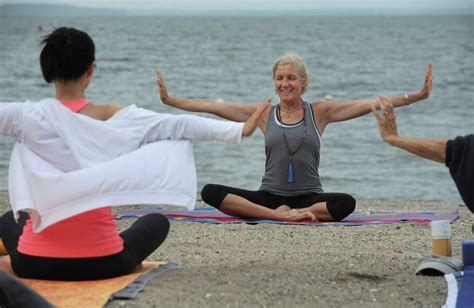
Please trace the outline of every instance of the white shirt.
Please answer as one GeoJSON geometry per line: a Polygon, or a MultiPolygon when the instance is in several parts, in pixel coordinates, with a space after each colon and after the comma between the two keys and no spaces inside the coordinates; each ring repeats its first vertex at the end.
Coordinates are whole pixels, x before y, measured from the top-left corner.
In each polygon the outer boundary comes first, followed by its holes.
{"type": "Polygon", "coordinates": [[[33,231],[39,232],[48,226],[69,217],[100,207],[139,204],[168,204],[184,206],[194,210],[197,189],[196,173],[191,140],[219,140],[231,143],[241,143],[243,123],[215,120],[189,115],[174,115],[156,113],[132,105],[119,111],[107,121],[99,121],[84,115],[73,113],[55,99],[46,99],[38,103],[0,103],[0,134],[16,137],[16,141],[11,156],[9,174],[9,193],[13,211],[29,210],[32,219],[33,231]]]}

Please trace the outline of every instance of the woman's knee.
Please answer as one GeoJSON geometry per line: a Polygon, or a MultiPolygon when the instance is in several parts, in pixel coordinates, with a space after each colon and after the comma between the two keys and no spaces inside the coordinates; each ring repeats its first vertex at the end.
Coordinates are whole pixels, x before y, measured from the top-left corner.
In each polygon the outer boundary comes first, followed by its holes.
{"type": "Polygon", "coordinates": [[[356,202],[355,198],[354,198],[350,195],[349,194],[345,194],[344,200],[343,202],[344,206],[347,210],[349,213],[348,215],[354,212],[356,206],[356,202]]]}
{"type": "Polygon", "coordinates": [[[170,223],[168,219],[168,218],[161,214],[157,213],[153,213],[148,215],[152,215],[148,218],[152,220],[153,220],[154,230],[158,229],[159,233],[167,235],[169,231],[170,227],[170,223]]]}
{"type": "Polygon", "coordinates": [[[170,228],[170,224],[168,219],[163,215],[159,213],[150,213],[138,219],[125,233],[137,234],[133,236],[141,236],[150,240],[155,239],[159,241],[163,241],[168,234],[170,228]]]}
{"type": "Polygon", "coordinates": [[[165,240],[169,233],[170,227],[170,223],[168,219],[164,215],[157,213],[152,213],[145,216],[148,221],[146,224],[148,228],[144,231],[150,243],[155,249],[161,245],[165,240]]]}
{"type": "Polygon", "coordinates": [[[224,193],[224,192],[221,185],[213,184],[206,184],[201,191],[201,197],[204,202],[218,209],[219,209],[221,204],[227,193],[224,193]]]}
{"type": "Polygon", "coordinates": [[[347,194],[342,194],[342,193],[337,196],[336,200],[326,202],[327,208],[329,212],[334,219],[334,221],[339,221],[345,218],[354,212],[356,205],[356,201],[351,195],[347,194]]]}
{"type": "Polygon", "coordinates": [[[2,237],[6,236],[10,234],[15,234],[19,232],[21,233],[26,222],[29,218],[29,217],[28,213],[23,211],[19,211],[19,216],[16,220],[13,211],[9,211],[5,213],[0,217],[0,237],[2,237]]]}
{"type": "MultiPolygon", "coordinates": [[[[1,229],[1,225],[7,226],[13,223],[17,223],[15,219],[13,211],[10,210],[0,216],[0,227],[1,229]]],[[[29,217],[27,213],[22,211],[19,212],[19,217],[18,221],[19,223],[23,222],[24,224],[29,217]]]]}
{"type": "Polygon", "coordinates": [[[1,215],[0,220],[0,238],[1,238],[4,232],[4,229],[2,228],[6,228],[6,226],[9,222],[9,221],[14,219],[12,210],[5,213],[6,214],[1,215]]]}

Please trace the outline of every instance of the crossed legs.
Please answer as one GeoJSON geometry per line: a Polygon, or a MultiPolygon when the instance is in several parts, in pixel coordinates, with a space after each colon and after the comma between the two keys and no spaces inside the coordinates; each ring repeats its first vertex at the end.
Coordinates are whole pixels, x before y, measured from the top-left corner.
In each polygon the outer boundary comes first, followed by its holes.
{"type": "Polygon", "coordinates": [[[317,220],[314,214],[310,212],[300,212],[292,209],[285,205],[276,209],[269,208],[250,201],[240,196],[233,194],[227,194],[218,209],[227,214],[246,218],[269,219],[281,221],[286,221],[317,220]],[[284,208],[282,207],[287,207],[288,209],[284,208]]]}
{"type": "Polygon", "coordinates": [[[323,193],[319,194],[315,193],[289,197],[276,195],[262,190],[256,191],[252,191],[220,185],[212,184],[208,184],[203,189],[201,193],[203,200],[207,203],[227,214],[247,218],[255,218],[285,221],[319,220],[324,221],[340,221],[354,211],[356,202],[353,197],[347,194],[339,193],[323,193]]]}
{"type": "Polygon", "coordinates": [[[160,246],[167,236],[169,229],[169,221],[162,214],[152,213],[139,218],[126,230],[119,234],[124,241],[124,249],[119,253],[107,256],[83,258],[67,258],[41,257],[22,254],[16,249],[26,221],[29,217],[27,213],[21,211],[18,223],[13,219],[13,212],[9,211],[0,218],[0,231],[3,242],[10,256],[13,270],[20,277],[27,278],[53,280],[67,280],[71,281],[103,279],[129,274],[150,254],[160,246]]]}

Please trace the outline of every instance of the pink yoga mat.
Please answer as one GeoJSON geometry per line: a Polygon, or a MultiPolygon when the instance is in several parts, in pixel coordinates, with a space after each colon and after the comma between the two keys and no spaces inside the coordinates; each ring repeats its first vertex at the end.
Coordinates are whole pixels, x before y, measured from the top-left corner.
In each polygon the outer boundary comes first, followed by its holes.
{"type": "Polygon", "coordinates": [[[443,220],[448,220],[452,222],[459,218],[459,213],[457,210],[448,214],[422,213],[406,213],[379,215],[351,214],[342,221],[338,222],[315,222],[311,221],[293,222],[285,222],[269,220],[255,219],[244,219],[227,215],[215,209],[211,208],[198,209],[193,211],[183,210],[167,210],[156,208],[150,208],[148,209],[130,209],[118,212],[114,215],[116,219],[120,219],[135,218],[143,216],[149,213],[160,213],[171,219],[185,221],[189,221],[220,224],[218,223],[251,223],[249,224],[262,223],[289,224],[296,225],[310,225],[327,226],[332,225],[351,226],[355,226],[371,224],[406,223],[428,224],[432,221],[443,220]]]}

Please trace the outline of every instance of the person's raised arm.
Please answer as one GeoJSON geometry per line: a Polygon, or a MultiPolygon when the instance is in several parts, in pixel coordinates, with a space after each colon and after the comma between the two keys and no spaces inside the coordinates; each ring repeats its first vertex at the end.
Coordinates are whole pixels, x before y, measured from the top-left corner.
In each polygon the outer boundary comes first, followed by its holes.
{"type": "MultiPolygon", "coordinates": [[[[342,101],[338,102],[330,101],[317,102],[313,104],[313,109],[317,115],[318,127],[323,131],[326,126],[330,123],[343,121],[353,119],[369,113],[373,108],[373,106],[377,107],[376,100],[374,99],[366,99],[364,100],[358,100],[342,101]]],[[[421,100],[428,98],[432,90],[432,65],[430,62],[426,73],[422,90],[415,93],[398,96],[391,96],[386,98],[393,107],[399,107],[406,106],[421,100]]]]}
{"type": "Polygon", "coordinates": [[[377,121],[380,133],[384,141],[392,145],[412,153],[418,156],[438,162],[445,163],[446,159],[446,152],[447,140],[443,139],[412,138],[399,136],[397,131],[396,116],[392,105],[390,104],[388,99],[380,96],[376,99],[377,106],[373,105],[373,113],[377,121]]]}
{"type": "Polygon", "coordinates": [[[157,70],[157,82],[162,102],[167,105],[190,112],[200,112],[213,114],[226,119],[238,122],[246,122],[252,114],[254,114],[260,104],[256,103],[239,103],[219,102],[203,99],[184,99],[172,97],[169,94],[166,87],[163,75],[160,70],[157,70]]]}
{"type": "MultiPolygon", "coordinates": [[[[249,118],[245,123],[240,123],[233,121],[220,120],[207,118],[188,114],[184,115],[161,115],[161,120],[159,121],[148,130],[144,139],[144,143],[148,143],[163,140],[180,140],[184,139],[193,140],[210,140],[221,141],[231,143],[238,143],[242,141],[242,137],[246,137],[251,136],[257,127],[260,119],[264,113],[271,105],[269,100],[260,105],[255,112],[249,118]]],[[[145,111],[152,114],[155,112],[147,111],[145,111]]]]}

